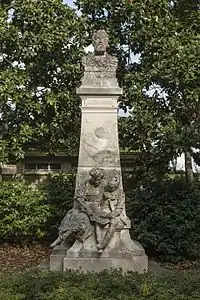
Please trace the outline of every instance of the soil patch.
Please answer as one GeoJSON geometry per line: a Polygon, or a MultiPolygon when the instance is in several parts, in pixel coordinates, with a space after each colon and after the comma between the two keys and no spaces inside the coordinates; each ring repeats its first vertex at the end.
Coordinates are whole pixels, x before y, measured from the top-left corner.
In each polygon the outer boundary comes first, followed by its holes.
{"type": "Polygon", "coordinates": [[[31,244],[33,245],[23,247],[10,245],[4,245],[0,246],[0,266],[1,272],[8,271],[21,271],[26,269],[29,268],[37,266],[41,261],[48,258],[50,254],[51,250],[47,247],[39,244],[31,244]]]}

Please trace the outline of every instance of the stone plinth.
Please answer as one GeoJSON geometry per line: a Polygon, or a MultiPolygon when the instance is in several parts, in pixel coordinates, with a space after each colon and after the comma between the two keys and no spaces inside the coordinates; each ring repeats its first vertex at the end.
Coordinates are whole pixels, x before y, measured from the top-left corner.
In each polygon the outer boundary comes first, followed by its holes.
{"type": "Polygon", "coordinates": [[[131,259],[127,259],[121,258],[122,259],[108,258],[79,258],[78,260],[74,258],[64,258],[64,267],[63,271],[70,270],[78,270],[84,272],[96,272],[96,273],[100,272],[104,270],[117,269],[122,270],[123,274],[129,271],[134,272],[138,272],[136,273],[142,274],[147,271],[148,267],[148,260],[146,255],[143,256],[135,256],[131,259]]]}
{"type": "MultiPolygon", "coordinates": [[[[131,240],[128,228],[120,231],[116,231],[113,236],[105,250],[101,253],[98,252],[95,246],[95,236],[93,235],[87,240],[83,243],[76,241],[72,248],[68,250],[64,259],[63,268],[63,272],[69,269],[78,270],[82,270],[83,272],[92,271],[99,272],[105,269],[109,269],[113,268],[122,269],[123,272],[130,271],[141,273],[147,272],[148,268],[148,260],[144,250],[141,245],[137,242],[131,240]]],[[[106,230],[104,229],[104,235],[106,230]]]]}
{"type": "MultiPolygon", "coordinates": [[[[142,246],[136,241],[131,240],[128,228],[120,231],[116,231],[109,244],[105,250],[101,253],[98,252],[95,246],[95,242],[96,238],[95,235],[90,236],[87,240],[82,243],[76,240],[74,244],[70,247],[66,245],[57,246],[53,251],[50,261],[50,269],[55,271],[78,270],[85,272],[92,271],[99,272],[105,269],[109,269],[113,268],[120,269],[124,272],[130,271],[137,272],[141,274],[148,270],[148,259],[142,246]]],[[[104,235],[106,230],[104,229],[104,235]]]]}

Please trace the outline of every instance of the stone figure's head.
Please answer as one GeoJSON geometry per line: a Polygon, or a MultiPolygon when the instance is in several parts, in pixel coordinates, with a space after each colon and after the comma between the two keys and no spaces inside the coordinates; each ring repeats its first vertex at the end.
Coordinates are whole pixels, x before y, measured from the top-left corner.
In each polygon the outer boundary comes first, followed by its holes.
{"type": "Polygon", "coordinates": [[[92,168],[89,173],[91,177],[90,179],[90,183],[94,186],[96,187],[99,186],[104,176],[104,170],[100,168],[92,168]]]}
{"type": "Polygon", "coordinates": [[[107,184],[107,188],[109,192],[112,192],[118,188],[120,183],[120,177],[119,175],[115,173],[109,180],[107,184]]]}
{"type": "Polygon", "coordinates": [[[108,35],[105,30],[98,30],[93,34],[92,41],[92,45],[93,43],[95,53],[99,55],[103,55],[105,53],[108,46],[108,43],[109,39],[108,35]]]}

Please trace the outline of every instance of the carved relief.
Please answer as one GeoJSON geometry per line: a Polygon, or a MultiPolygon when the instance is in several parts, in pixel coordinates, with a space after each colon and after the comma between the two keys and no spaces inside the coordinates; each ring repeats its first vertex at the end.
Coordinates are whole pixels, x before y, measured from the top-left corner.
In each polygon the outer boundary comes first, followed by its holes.
{"type": "Polygon", "coordinates": [[[75,240],[83,243],[90,236],[95,232],[97,250],[101,253],[106,248],[116,229],[121,231],[126,224],[126,220],[123,215],[123,211],[125,199],[123,191],[119,188],[120,180],[120,174],[115,170],[110,178],[105,178],[104,170],[99,168],[94,168],[89,171],[90,178],[81,184],[77,190],[74,200],[74,207],[67,213],[62,222],[59,229],[59,235],[55,242],[50,246],[53,248],[65,241],[73,236],[75,240]],[[105,235],[102,235],[102,229],[108,226],[105,235]]]}
{"type": "Polygon", "coordinates": [[[104,124],[104,126],[102,127],[98,127],[92,132],[88,132],[83,138],[83,149],[87,154],[87,156],[93,160],[97,165],[102,166],[111,166],[111,165],[115,166],[119,164],[119,160],[118,149],[115,137],[109,130],[105,130],[105,128],[109,128],[108,124],[104,124]]]}
{"type": "Polygon", "coordinates": [[[108,135],[104,128],[105,127],[98,127],[93,131],[95,132],[88,133],[84,138],[84,146],[89,155],[92,156],[96,154],[100,151],[102,151],[106,150],[109,142],[108,137],[108,135]]]}

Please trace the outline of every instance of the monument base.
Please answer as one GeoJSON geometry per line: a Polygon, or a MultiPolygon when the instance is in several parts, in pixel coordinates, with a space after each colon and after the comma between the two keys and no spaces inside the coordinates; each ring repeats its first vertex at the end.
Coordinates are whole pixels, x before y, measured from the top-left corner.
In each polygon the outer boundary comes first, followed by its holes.
{"type": "Polygon", "coordinates": [[[77,258],[69,258],[65,257],[63,263],[63,271],[70,270],[78,270],[84,272],[93,272],[97,273],[102,271],[106,269],[106,270],[113,269],[120,269],[124,274],[128,271],[136,272],[140,274],[147,272],[148,266],[148,260],[146,255],[142,255],[144,256],[136,256],[131,259],[124,258],[115,259],[117,258],[77,258]]]}
{"type": "Polygon", "coordinates": [[[136,272],[141,274],[147,272],[148,268],[148,259],[146,255],[143,247],[136,241],[131,240],[128,230],[124,230],[120,232],[115,232],[114,236],[110,242],[107,248],[101,253],[98,252],[95,246],[94,239],[94,234],[88,240],[83,243],[76,240],[72,247],[60,246],[56,247],[53,251],[50,257],[50,270],[59,271],[74,270],[78,270],[84,272],[100,272],[106,269],[121,269],[124,273],[128,271],[136,272]]]}

